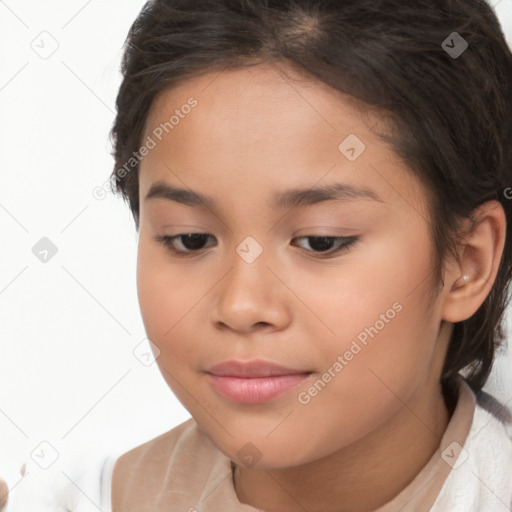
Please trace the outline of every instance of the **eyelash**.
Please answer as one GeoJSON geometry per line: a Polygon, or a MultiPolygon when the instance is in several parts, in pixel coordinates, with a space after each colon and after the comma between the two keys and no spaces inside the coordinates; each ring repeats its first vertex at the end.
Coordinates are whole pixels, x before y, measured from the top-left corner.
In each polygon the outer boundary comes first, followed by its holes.
{"type": "MultiPolygon", "coordinates": [[[[337,243],[338,247],[325,251],[319,252],[311,251],[317,254],[322,258],[324,254],[330,256],[339,254],[346,251],[354,245],[360,238],[356,236],[346,237],[320,236],[315,236],[311,235],[307,236],[298,237],[295,239],[326,239],[337,243]]],[[[186,233],[172,236],[155,236],[156,241],[164,245],[174,256],[181,257],[191,257],[198,254],[201,250],[193,251],[185,251],[176,249],[173,244],[175,240],[179,239],[186,236],[197,235],[202,236],[209,235],[206,233],[186,233]]]]}

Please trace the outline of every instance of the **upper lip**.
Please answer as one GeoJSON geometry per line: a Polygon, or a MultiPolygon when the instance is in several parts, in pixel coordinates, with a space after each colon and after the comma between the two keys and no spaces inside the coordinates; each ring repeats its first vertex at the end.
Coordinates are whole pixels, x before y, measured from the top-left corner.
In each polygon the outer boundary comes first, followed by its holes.
{"type": "Polygon", "coordinates": [[[252,378],[284,375],[312,373],[309,371],[290,368],[279,365],[268,361],[262,360],[243,361],[229,360],[213,366],[208,369],[207,373],[219,376],[226,376],[246,378],[252,378]]]}

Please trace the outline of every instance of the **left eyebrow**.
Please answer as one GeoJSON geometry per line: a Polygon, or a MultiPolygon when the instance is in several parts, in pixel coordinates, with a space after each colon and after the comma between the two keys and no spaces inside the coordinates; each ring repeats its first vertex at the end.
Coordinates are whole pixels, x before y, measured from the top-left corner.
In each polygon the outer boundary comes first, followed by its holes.
{"type": "MultiPolygon", "coordinates": [[[[370,200],[385,203],[374,190],[364,187],[357,187],[352,185],[341,183],[334,183],[322,187],[318,187],[297,189],[293,189],[280,193],[275,194],[271,206],[274,208],[285,208],[304,207],[322,202],[335,200],[340,201],[365,200],[370,200]]],[[[216,202],[212,197],[190,190],[178,188],[172,186],[162,181],[158,181],[152,185],[145,198],[145,201],[155,198],[162,198],[190,206],[201,207],[206,207],[212,210],[216,208],[216,202]]]]}
{"type": "Polygon", "coordinates": [[[294,189],[275,195],[273,203],[273,208],[290,208],[307,206],[326,201],[333,201],[370,200],[385,203],[375,191],[366,187],[359,187],[343,183],[333,183],[325,186],[302,189],[294,189]]]}

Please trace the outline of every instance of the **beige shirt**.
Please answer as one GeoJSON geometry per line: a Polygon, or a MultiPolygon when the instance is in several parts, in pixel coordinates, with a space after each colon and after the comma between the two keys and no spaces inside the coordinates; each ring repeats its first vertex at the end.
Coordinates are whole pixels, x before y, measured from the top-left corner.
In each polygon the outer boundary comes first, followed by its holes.
{"type": "MultiPolygon", "coordinates": [[[[239,502],[233,485],[233,464],[199,429],[196,422],[191,418],[169,431],[121,455],[116,461],[112,477],[111,499],[113,512],[259,512],[256,508],[239,502]]],[[[476,396],[463,379],[459,375],[456,379],[458,386],[457,404],[437,450],[426,465],[399,495],[374,512],[425,512],[430,511],[451,471],[457,471],[457,459],[465,443],[471,428],[476,405],[476,396]]]]}

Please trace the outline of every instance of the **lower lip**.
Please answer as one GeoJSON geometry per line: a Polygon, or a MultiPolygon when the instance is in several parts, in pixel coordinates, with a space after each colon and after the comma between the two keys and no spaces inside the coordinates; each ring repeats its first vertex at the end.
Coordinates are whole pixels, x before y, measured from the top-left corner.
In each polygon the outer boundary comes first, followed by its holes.
{"type": "Polygon", "coordinates": [[[254,378],[243,378],[227,376],[220,376],[208,374],[209,379],[213,386],[222,396],[238,403],[253,404],[264,403],[282,394],[306,380],[311,374],[299,374],[254,378]]]}

